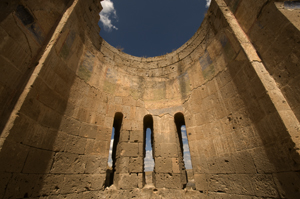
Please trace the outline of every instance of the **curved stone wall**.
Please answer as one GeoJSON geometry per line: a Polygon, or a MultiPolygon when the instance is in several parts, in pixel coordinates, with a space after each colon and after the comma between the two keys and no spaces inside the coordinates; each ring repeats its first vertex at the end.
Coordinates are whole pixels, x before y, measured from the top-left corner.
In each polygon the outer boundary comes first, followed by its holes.
{"type": "MultiPolygon", "coordinates": [[[[300,181],[299,172],[299,122],[297,118],[297,104],[291,97],[278,83],[272,71],[272,67],[262,52],[267,45],[262,38],[267,36],[256,36],[248,31],[252,23],[260,23],[241,14],[255,12],[261,21],[270,13],[277,17],[282,17],[282,13],[278,11],[268,12],[263,9],[274,8],[274,2],[253,0],[251,5],[245,0],[226,1],[218,0],[213,1],[201,26],[192,38],[176,51],[162,56],[148,58],[131,56],[116,49],[99,37],[97,24],[100,5],[95,1],[73,0],[67,7],[46,46],[38,63],[19,97],[1,134],[0,145],[0,198],[19,198],[47,196],[58,197],[62,196],[88,198],[121,194],[125,197],[155,197],[176,198],[171,193],[185,197],[247,197],[296,198],[300,195],[296,188],[300,181]],[[181,136],[174,118],[177,113],[183,114],[187,132],[196,187],[196,190],[180,191],[188,184],[182,156],[181,136]],[[145,189],[144,159],[145,153],[145,128],[152,125],[144,121],[144,116],[152,116],[153,120],[152,135],[153,156],[155,161],[153,180],[155,189],[145,189]],[[111,135],[116,113],[122,113],[121,128],[116,142],[113,172],[113,179],[110,179],[107,164],[111,135]],[[116,189],[104,187],[112,183],[116,189]]],[[[269,48],[268,52],[286,53],[284,49],[269,48]]],[[[293,45],[283,45],[287,49],[294,49],[293,45]]],[[[271,28],[272,24],[265,23],[265,29],[271,28]]],[[[298,30],[293,29],[294,35],[299,34],[298,30]]],[[[28,9],[36,4],[28,5],[28,9]]],[[[290,82],[297,81],[293,77],[290,82]]]]}

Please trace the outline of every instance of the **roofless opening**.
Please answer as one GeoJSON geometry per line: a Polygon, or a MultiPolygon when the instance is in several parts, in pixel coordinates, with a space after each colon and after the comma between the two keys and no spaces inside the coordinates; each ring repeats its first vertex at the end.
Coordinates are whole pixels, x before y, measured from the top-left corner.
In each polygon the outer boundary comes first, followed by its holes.
{"type": "MultiPolygon", "coordinates": [[[[181,158],[184,160],[182,161],[178,161],[181,163],[183,162],[185,164],[181,166],[183,170],[183,176],[186,176],[186,178],[182,180],[185,181],[183,184],[187,184],[188,187],[193,181],[193,174],[191,162],[190,154],[187,136],[185,122],[184,115],[181,113],[176,113],[174,117],[174,119],[176,126],[179,140],[181,152],[181,158]]],[[[190,185],[193,186],[195,185],[190,185]]]]}
{"type": "Polygon", "coordinates": [[[115,167],[116,159],[116,154],[117,146],[119,142],[121,126],[122,126],[123,114],[119,112],[118,111],[115,115],[114,120],[112,131],[111,142],[110,147],[110,151],[109,156],[110,156],[108,160],[108,165],[106,181],[106,186],[109,186],[113,184],[114,175],[116,171],[116,165],[115,167]],[[111,168],[109,168],[110,166],[111,164],[111,168]]]}
{"type": "Polygon", "coordinates": [[[101,29],[100,34],[103,39],[119,50],[134,56],[143,57],[152,57],[164,55],[172,52],[180,47],[190,39],[195,33],[203,20],[211,1],[209,0],[190,1],[186,4],[184,4],[179,0],[173,0],[171,8],[170,7],[170,1],[126,1],[106,0],[101,2],[103,9],[100,13],[100,18],[99,25],[101,29]],[[119,16],[122,20],[118,20],[119,16]]]}
{"type": "Polygon", "coordinates": [[[154,161],[153,156],[154,158],[153,145],[153,117],[150,115],[146,115],[144,118],[144,139],[145,137],[144,146],[144,166],[145,180],[145,184],[152,184],[152,177],[154,165],[154,161]]]}

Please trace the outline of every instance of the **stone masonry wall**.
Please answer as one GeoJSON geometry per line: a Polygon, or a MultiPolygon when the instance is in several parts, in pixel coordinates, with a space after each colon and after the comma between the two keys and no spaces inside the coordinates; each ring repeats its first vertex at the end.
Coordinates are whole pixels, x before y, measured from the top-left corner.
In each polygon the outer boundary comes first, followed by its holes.
{"type": "Polygon", "coordinates": [[[1,1],[0,5],[1,9],[0,34],[1,39],[0,76],[0,126],[1,131],[2,131],[17,100],[25,86],[40,58],[40,53],[48,42],[53,33],[53,31],[69,3],[69,0],[61,1],[44,2],[28,1],[13,0],[11,1],[1,1]]]}
{"type": "MultiPolygon", "coordinates": [[[[85,110],[86,104],[81,102],[82,97],[86,95],[95,96],[92,90],[88,90],[89,86],[82,84],[80,79],[75,76],[85,47],[83,43],[93,39],[88,34],[94,32],[98,35],[99,29],[96,24],[99,19],[95,13],[99,13],[100,9],[99,3],[93,6],[93,1],[86,2],[74,1],[67,9],[60,20],[42,55],[18,101],[1,136],[0,169],[1,174],[0,180],[1,184],[0,194],[1,198],[23,198],[65,194],[90,190],[101,190],[105,179],[106,164],[101,166],[103,155],[106,163],[109,149],[109,138],[105,141],[103,126],[97,126],[95,121],[88,118],[85,110]],[[95,25],[85,29],[86,33],[80,31],[81,25],[88,21],[95,25]],[[90,10],[88,5],[92,6],[94,10],[90,10]],[[97,134],[100,130],[102,134],[97,134]]],[[[106,101],[105,97],[98,100],[106,101]]]]}
{"type": "MultiPolygon", "coordinates": [[[[147,58],[135,57],[124,53],[111,46],[99,37],[98,14],[101,9],[99,2],[92,0],[74,0],[69,4],[53,1],[53,5],[65,5],[57,15],[46,16],[51,19],[48,26],[49,39],[38,45],[33,41],[19,41],[12,35],[21,33],[19,29],[3,25],[11,18],[23,23],[27,17],[19,17],[18,12],[32,15],[37,24],[46,19],[42,13],[52,13],[50,2],[43,4],[41,13],[35,10],[36,4],[30,1],[11,1],[12,8],[0,15],[2,33],[8,35],[4,38],[0,56],[5,62],[20,61],[20,66],[27,68],[21,56],[17,59],[12,53],[6,54],[8,46],[18,42],[30,51],[28,44],[33,45],[36,53],[45,46],[36,65],[22,82],[24,89],[14,82],[9,74],[18,74],[13,71],[15,67],[1,66],[5,74],[0,80],[3,88],[21,89],[14,106],[11,110],[0,139],[0,198],[53,197],[81,198],[135,197],[156,198],[196,197],[245,198],[299,198],[299,170],[299,130],[297,94],[297,43],[282,43],[283,49],[275,47],[278,43],[269,40],[269,35],[276,29],[269,19],[278,18],[279,24],[285,24],[276,35],[287,36],[288,32],[296,38],[299,33],[295,22],[281,2],[251,0],[250,4],[245,0],[213,0],[204,21],[194,36],[176,51],[162,56],[147,58]],[[184,116],[197,191],[179,192],[185,187],[187,178],[182,158],[181,140],[176,128],[175,117],[178,113],[184,116]],[[153,117],[153,155],[155,163],[153,174],[154,190],[143,189],[145,181],[144,167],[145,145],[144,116],[153,117]],[[104,190],[110,141],[116,113],[122,113],[123,117],[118,141],[115,142],[114,173],[113,186],[104,190]],[[289,69],[281,70],[280,77],[276,72],[282,60],[294,70],[291,76],[283,76],[289,69]],[[270,53],[275,59],[269,59],[270,53]]],[[[7,94],[0,94],[1,99],[8,101],[7,94]]],[[[274,41],[281,41],[278,36],[274,41]]]]}

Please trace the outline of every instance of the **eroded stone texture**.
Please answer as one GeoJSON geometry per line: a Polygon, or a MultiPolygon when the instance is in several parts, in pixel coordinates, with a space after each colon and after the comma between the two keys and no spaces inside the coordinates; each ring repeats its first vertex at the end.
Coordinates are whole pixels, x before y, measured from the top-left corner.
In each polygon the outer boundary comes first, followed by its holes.
{"type": "Polygon", "coordinates": [[[299,3],[294,1],[252,0],[213,0],[203,23],[191,39],[174,52],[158,57],[144,58],[131,56],[116,49],[100,38],[97,24],[101,7],[98,1],[88,0],[56,0],[43,2],[12,0],[0,3],[0,154],[0,198],[198,198],[299,198],[300,169],[299,80],[299,3]],[[183,115],[187,131],[193,169],[187,176],[183,163],[181,141],[175,117],[178,113],[183,115]],[[155,167],[153,172],[145,176],[144,169],[145,145],[145,128],[151,128],[153,136],[152,144],[155,167]],[[114,169],[108,169],[107,164],[111,135],[116,113],[122,113],[119,137],[114,146],[114,169]],[[153,121],[145,124],[144,116],[151,117],[153,121]],[[193,179],[196,186],[190,185],[193,179]]]}

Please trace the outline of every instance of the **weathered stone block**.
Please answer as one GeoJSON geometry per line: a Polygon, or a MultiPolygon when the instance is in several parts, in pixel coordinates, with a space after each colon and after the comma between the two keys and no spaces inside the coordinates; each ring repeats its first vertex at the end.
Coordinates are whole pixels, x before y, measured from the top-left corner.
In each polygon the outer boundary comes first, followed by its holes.
{"type": "Polygon", "coordinates": [[[96,138],[98,133],[99,133],[98,131],[98,127],[95,125],[84,123],[82,123],[79,134],[79,136],[83,137],[92,138],[96,138]]]}
{"type": "Polygon", "coordinates": [[[144,167],[144,159],[145,158],[141,157],[136,158],[130,157],[129,162],[129,173],[143,173],[144,167]]]}
{"type": "Polygon", "coordinates": [[[124,116],[124,118],[130,118],[131,120],[130,116],[131,108],[130,106],[122,106],[122,112],[124,116]]]}
{"type": "Polygon", "coordinates": [[[107,158],[98,157],[100,156],[98,155],[86,155],[86,162],[85,169],[84,173],[89,174],[104,174],[106,173],[107,165],[107,158]]]}
{"type": "Polygon", "coordinates": [[[172,173],[177,173],[175,174],[181,173],[181,171],[179,163],[179,159],[177,158],[172,158],[172,173]]]}
{"type": "Polygon", "coordinates": [[[257,196],[266,197],[274,197],[274,198],[278,197],[278,194],[276,186],[274,182],[273,177],[271,174],[265,174],[267,175],[261,174],[255,174],[257,175],[252,175],[251,181],[252,181],[254,191],[257,196]]]}
{"type": "Polygon", "coordinates": [[[208,185],[206,177],[206,174],[195,174],[194,177],[195,181],[196,189],[200,191],[204,191],[208,190],[208,185]]]}
{"type": "Polygon", "coordinates": [[[32,148],[34,149],[30,149],[29,153],[24,166],[23,171],[25,173],[49,173],[53,161],[54,153],[54,152],[44,150],[36,149],[32,148]]]}
{"type": "Polygon", "coordinates": [[[183,184],[181,182],[181,175],[179,174],[173,174],[169,173],[169,174],[160,173],[156,173],[155,176],[155,187],[158,188],[178,189],[182,189],[183,188],[183,184]]]}
{"type": "Polygon", "coordinates": [[[273,174],[274,180],[278,189],[278,191],[280,195],[281,198],[299,198],[300,196],[299,186],[300,182],[300,176],[299,172],[285,172],[281,173],[273,174]]]}
{"type": "Polygon", "coordinates": [[[232,153],[232,158],[231,158],[233,162],[234,166],[235,169],[234,169],[236,173],[246,173],[250,174],[252,173],[256,173],[256,169],[252,158],[248,151],[242,151],[241,152],[237,152],[233,154],[232,153]]]}
{"type": "Polygon", "coordinates": [[[139,156],[142,157],[143,157],[146,152],[145,149],[145,144],[143,143],[139,143],[139,156]]]}
{"type": "Polygon", "coordinates": [[[22,174],[18,173],[20,174],[14,174],[8,184],[6,188],[6,192],[5,193],[4,198],[16,198],[33,197],[37,197],[39,193],[38,192],[41,188],[42,187],[42,183],[41,178],[42,180],[42,175],[36,174],[22,174]],[[18,190],[17,192],[15,191],[18,190]]]}
{"type": "MultiPolygon", "coordinates": [[[[29,117],[36,121],[41,117],[42,117],[43,109],[44,105],[39,101],[33,97],[31,98],[33,99],[29,99],[25,101],[20,111],[29,117]]],[[[34,96],[37,95],[37,91],[33,89],[29,94],[34,96]]]]}
{"type": "Polygon", "coordinates": [[[122,97],[116,97],[114,98],[115,100],[115,104],[122,104],[122,97]]]}
{"type": "Polygon", "coordinates": [[[61,174],[56,175],[54,174],[47,174],[49,175],[44,175],[42,179],[43,185],[39,191],[39,194],[42,195],[49,195],[60,194],[61,192],[61,190],[64,185],[64,181],[65,175],[61,174]]]}
{"type": "Polygon", "coordinates": [[[123,125],[122,126],[123,130],[129,130],[127,131],[133,130],[133,126],[135,122],[135,121],[127,119],[124,119],[123,121],[123,125]]]}
{"type": "Polygon", "coordinates": [[[120,147],[120,156],[123,157],[135,157],[139,156],[139,144],[137,143],[119,143],[118,146],[118,151],[120,147]]]}
{"type": "Polygon", "coordinates": [[[86,176],[83,183],[85,184],[87,188],[86,189],[94,191],[95,190],[103,190],[103,188],[106,176],[105,174],[93,174],[91,175],[86,175],[86,176]]]}
{"type": "Polygon", "coordinates": [[[81,106],[79,106],[78,109],[76,116],[73,116],[80,121],[88,123],[89,121],[90,123],[90,120],[89,115],[90,117],[89,110],[85,108],[84,108],[81,106]]]}
{"type": "Polygon", "coordinates": [[[74,119],[67,117],[63,117],[60,124],[59,130],[62,131],[63,131],[69,134],[75,135],[79,135],[80,127],[81,127],[81,123],[78,121],[74,119]]]}
{"type": "Polygon", "coordinates": [[[0,195],[3,196],[4,196],[4,194],[6,190],[6,188],[10,179],[11,179],[12,175],[13,174],[9,173],[0,172],[0,195]]]}
{"type": "Polygon", "coordinates": [[[122,99],[123,105],[128,106],[136,106],[136,100],[135,100],[131,97],[123,97],[122,99]]]}
{"type": "Polygon", "coordinates": [[[60,151],[64,151],[66,146],[69,135],[68,134],[64,132],[58,131],[51,129],[46,128],[43,130],[42,128],[40,132],[44,134],[44,136],[42,140],[42,144],[40,148],[43,149],[50,150],[56,152],[60,151]]]}
{"type": "Polygon", "coordinates": [[[252,187],[250,175],[244,175],[228,174],[230,175],[224,174],[220,174],[222,175],[208,175],[207,178],[208,186],[208,190],[211,191],[215,192],[220,191],[227,193],[236,194],[250,195],[254,195],[254,191],[252,187]]]}
{"type": "Polygon", "coordinates": [[[213,140],[209,139],[205,139],[197,141],[198,145],[196,146],[198,146],[198,150],[199,154],[203,155],[208,158],[215,157],[216,155],[215,146],[214,148],[213,140]]]}
{"type": "Polygon", "coordinates": [[[145,183],[145,173],[138,173],[138,188],[141,189],[144,187],[145,183]]]}
{"type": "Polygon", "coordinates": [[[144,135],[143,131],[135,130],[131,131],[130,132],[130,142],[136,142],[143,143],[144,139],[144,135]]]}
{"type": "Polygon", "coordinates": [[[209,173],[208,165],[207,160],[205,156],[192,156],[191,158],[192,162],[193,170],[195,174],[200,174],[209,173]]]}
{"type": "Polygon", "coordinates": [[[170,158],[174,157],[175,159],[178,155],[178,145],[175,143],[164,143],[166,144],[161,143],[159,144],[155,144],[155,156],[158,157],[170,158]]]}
{"type": "Polygon", "coordinates": [[[114,117],[116,111],[115,108],[115,104],[107,104],[106,115],[106,117],[114,117]]]}
{"type": "Polygon", "coordinates": [[[155,159],[155,171],[158,173],[171,173],[173,172],[172,167],[173,169],[173,165],[172,158],[166,158],[158,157],[156,158],[155,159]]]}
{"type": "Polygon", "coordinates": [[[86,139],[86,141],[85,154],[89,155],[94,153],[94,152],[93,149],[94,151],[95,140],[93,139],[86,139]]]}
{"type": "Polygon", "coordinates": [[[115,162],[116,168],[116,173],[122,173],[120,174],[128,173],[129,171],[129,159],[131,158],[127,157],[118,157],[116,160],[116,164],[115,162]]]}
{"type": "Polygon", "coordinates": [[[130,174],[116,174],[114,178],[114,183],[118,189],[131,189],[138,188],[138,184],[139,180],[138,175],[137,173],[132,173],[130,174]]]}
{"type": "Polygon", "coordinates": [[[24,165],[29,151],[29,147],[25,146],[24,145],[6,141],[2,147],[0,155],[0,158],[2,163],[0,165],[0,171],[11,172],[21,172],[22,169],[24,165]]]}
{"type": "Polygon", "coordinates": [[[217,157],[215,158],[216,162],[216,163],[218,167],[217,173],[225,173],[230,174],[235,173],[235,170],[233,158],[230,156],[225,156],[223,157],[217,157]]]}
{"type": "Polygon", "coordinates": [[[101,141],[95,140],[93,151],[94,154],[98,154],[103,157],[107,157],[109,152],[110,146],[110,141],[101,141]]]}
{"type": "Polygon", "coordinates": [[[259,147],[259,148],[254,149],[250,151],[250,153],[253,159],[256,169],[258,173],[271,173],[276,172],[276,168],[275,167],[269,159],[268,155],[266,151],[263,147],[259,147]]]}
{"type": "Polygon", "coordinates": [[[62,116],[55,111],[49,108],[45,107],[44,107],[41,115],[40,124],[46,127],[49,127],[54,129],[58,129],[60,125],[60,123],[62,116]]]}
{"type": "Polygon", "coordinates": [[[64,179],[64,183],[61,188],[61,194],[72,193],[82,192],[86,190],[86,188],[87,184],[86,184],[85,180],[88,175],[82,174],[76,174],[74,175],[65,175],[64,179]]]}
{"type": "Polygon", "coordinates": [[[105,128],[112,129],[113,125],[114,118],[112,117],[105,117],[104,126],[105,128]]]}
{"type": "Polygon", "coordinates": [[[85,149],[87,141],[87,138],[83,138],[78,136],[69,135],[67,140],[65,148],[66,152],[78,154],[83,154],[85,153],[85,149]]]}
{"type": "Polygon", "coordinates": [[[74,174],[80,173],[84,173],[85,168],[86,160],[83,156],[75,154],[58,152],[60,153],[56,153],[55,157],[54,158],[54,162],[52,168],[50,172],[53,173],[63,174],[66,173],[76,173],[74,174]]]}
{"type": "Polygon", "coordinates": [[[129,140],[130,131],[126,130],[122,130],[120,133],[119,142],[128,142],[129,140]]]}
{"type": "Polygon", "coordinates": [[[217,158],[215,157],[209,157],[211,158],[207,158],[207,164],[209,172],[209,173],[214,174],[219,173],[220,169],[219,170],[219,165],[217,163],[217,158]]]}

